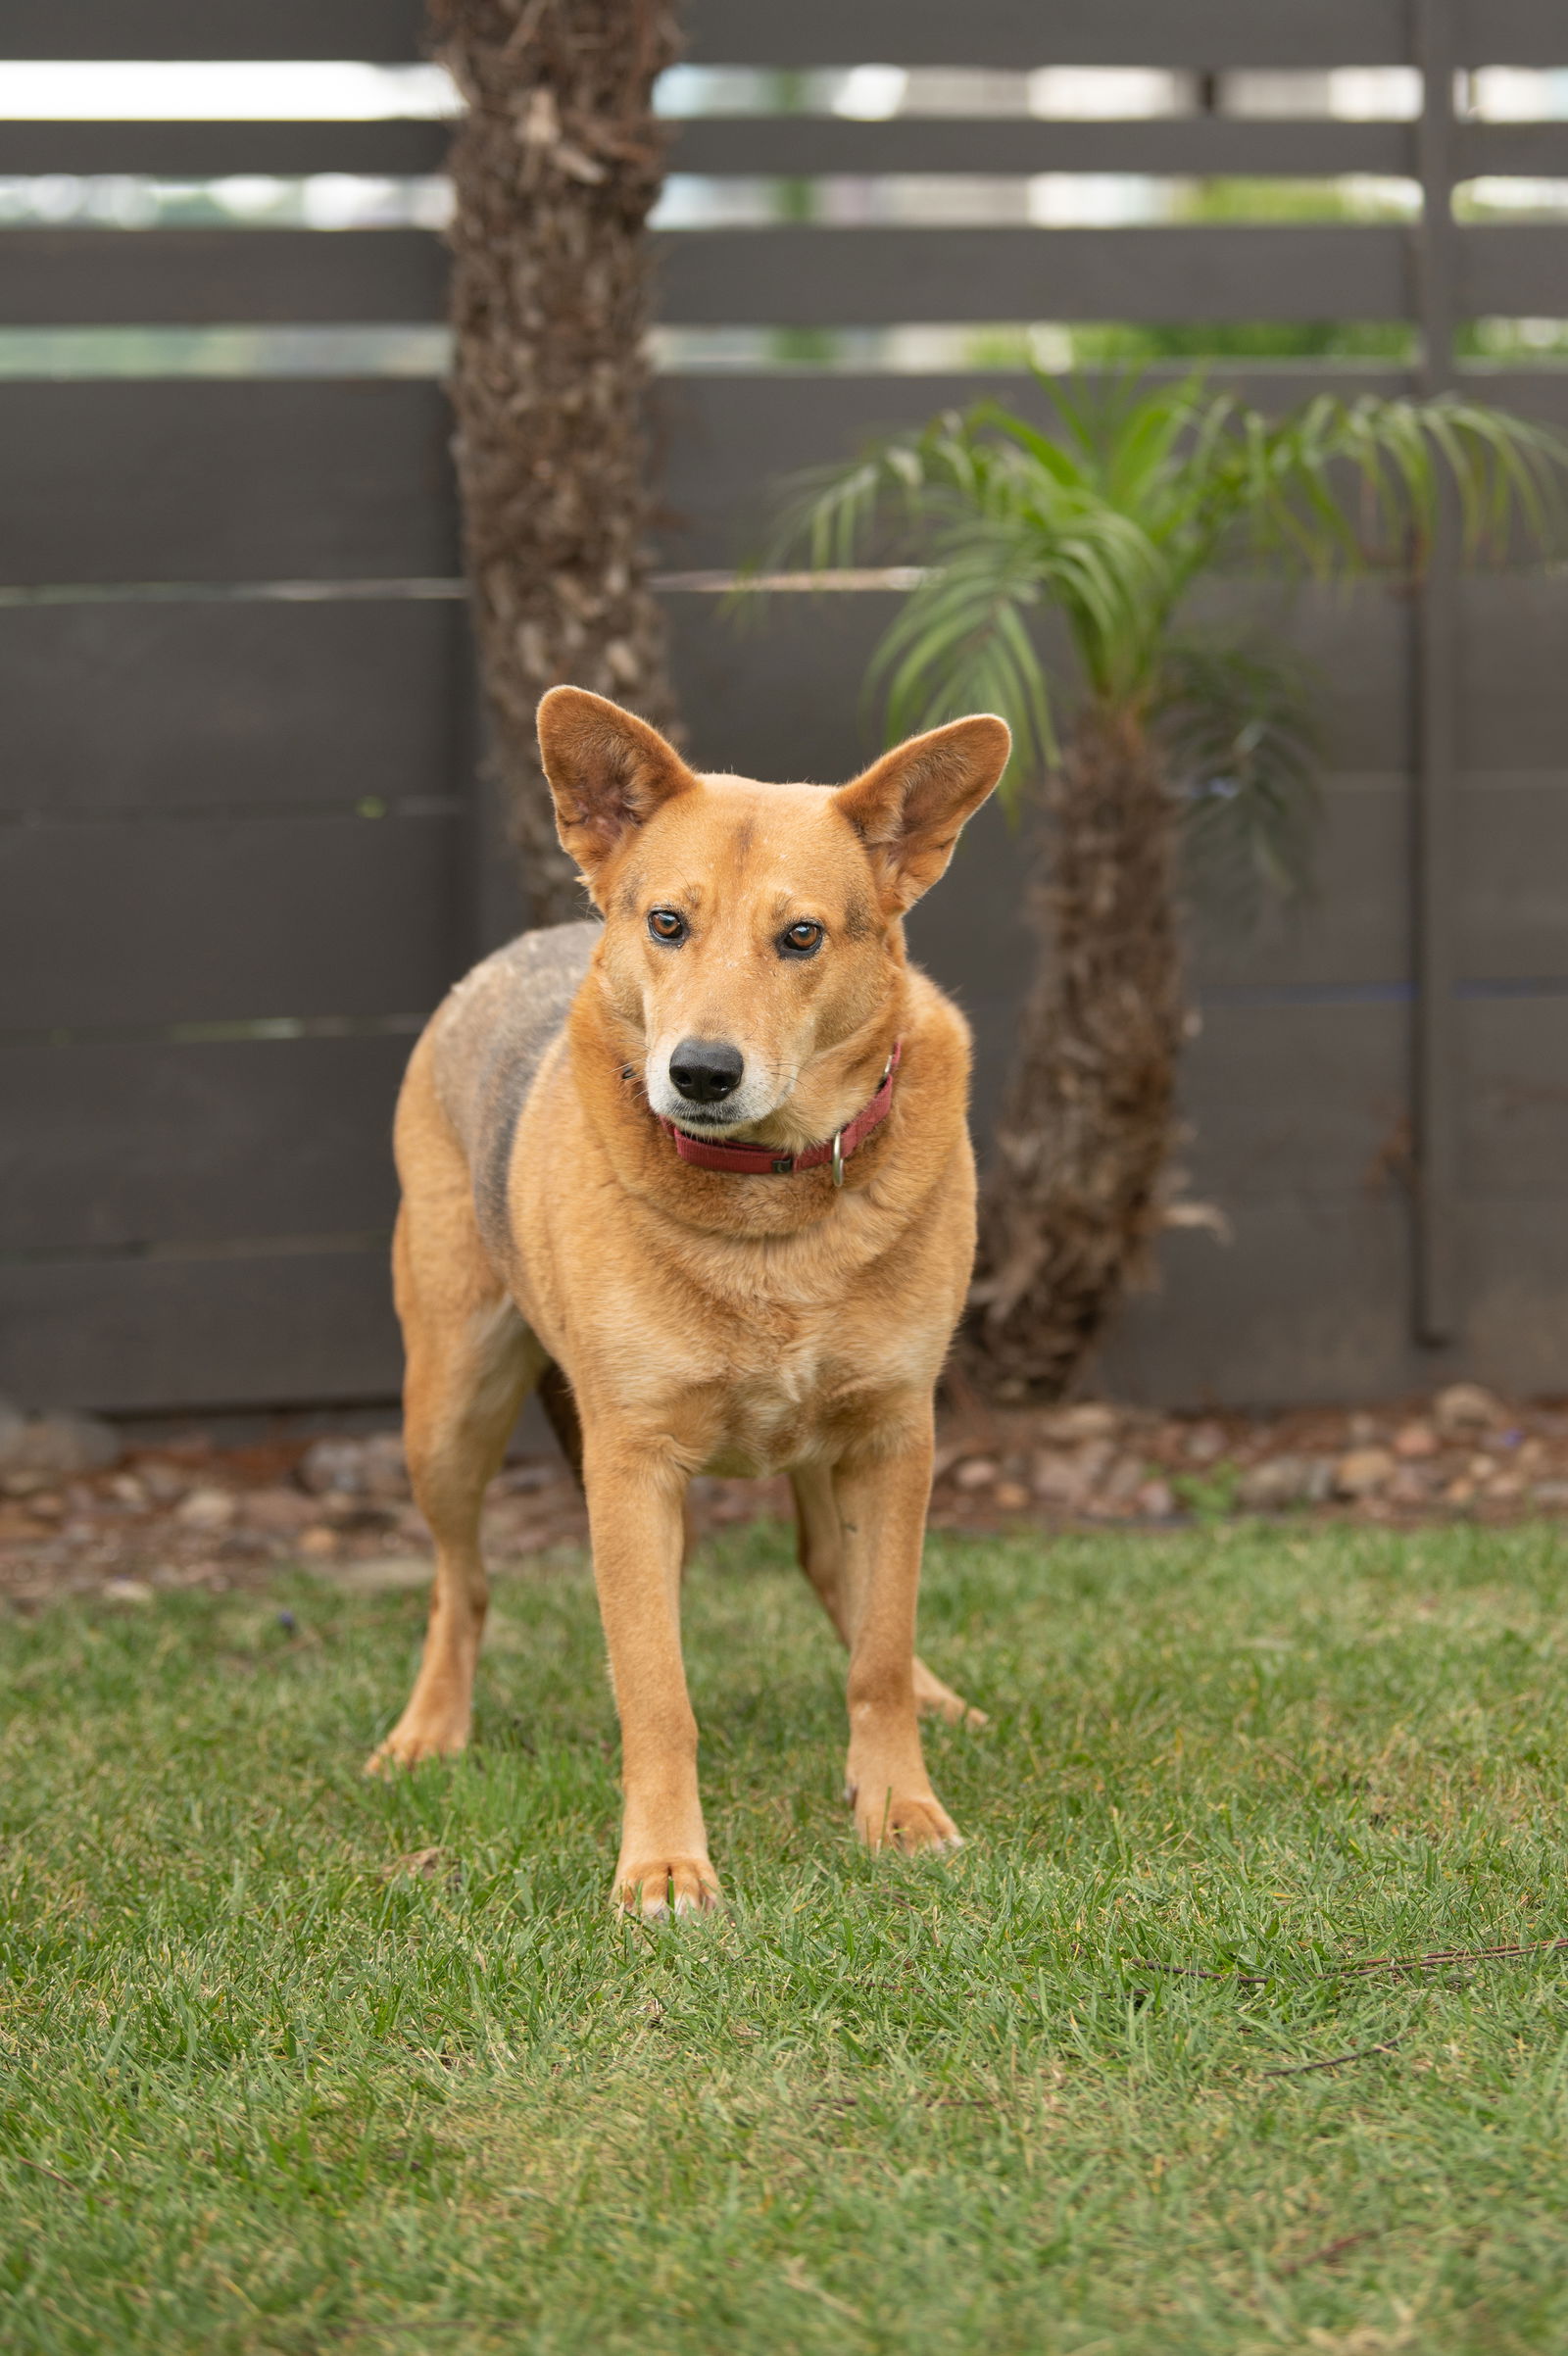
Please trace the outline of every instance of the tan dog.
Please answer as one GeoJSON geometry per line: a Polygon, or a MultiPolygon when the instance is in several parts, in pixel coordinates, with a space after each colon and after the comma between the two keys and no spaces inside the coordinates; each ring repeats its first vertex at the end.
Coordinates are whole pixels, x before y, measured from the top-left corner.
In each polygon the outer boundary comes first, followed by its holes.
{"type": "Polygon", "coordinates": [[[684,1492],[696,1472],[792,1475],[803,1566],[850,1651],[848,1788],[862,1840],[914,1851],[957,1841],[922,1762],[917,1708],[963,1718],[966,1705],[914,1658],[916,1600],[931,1470],[933,1388],[965,1295],[974,1245],[974,1171],[965,1121],[969,1034],[955,1006],[906,959],[902,913],[943,874],[962,824],[995,787],[1009,754],[1004,723],[976,715],[907,742],[841,791],[694,774],[654,729],[595,695],[561,687],[540,706],[540,739],[563,840],[606,919],[523,935],[454,989],[416,1047],[398,1107],[395,1145],[404,1197],[394,1246],[396,1299],[407,1344],[406,1442],[414,1490],[437,1542],[435,1586],[423,1662],[405,1713],[369,1764],[409,1763],[464,1748],[488,1589],[477,1543],[481,1499],[529,1386],[577,1412],[597,1584],[623,1741],[624,1818],[616,1892],[647,1915],[714,1903],[679,1629],[684,1492]]]}

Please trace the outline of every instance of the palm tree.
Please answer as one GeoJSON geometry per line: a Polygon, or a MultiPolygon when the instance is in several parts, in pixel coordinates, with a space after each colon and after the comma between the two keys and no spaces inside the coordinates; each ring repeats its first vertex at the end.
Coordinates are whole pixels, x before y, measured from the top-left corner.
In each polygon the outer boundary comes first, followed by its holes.
{"type": "Polygon", "coordinates": [[[983,1198],[966,1360],[980,1386],[1001,1400],[1059,1396],[1166,1222],[1175,1077],[1183,1025],[1180,855],[1197,852],[1210,880],[1287,888],[1301,874],[1315,770],[1309,683],[1280,649],[1202,636],[1190,621],[1194,591],[1218,571],[1260,560],[1330,577],[1421,563],[1445,499],[1455,499],[1468,554],[1519,527],[1544,536],[1566,451],[1545,433],[1471,401],[1317,397],[1276,421],[1195,378],[1173,386],[1122,381],[1098,395],[1040,379],[1055,414],[1049,433],[991,401],[875,445],[855,463],[799,479],[786,494],[766,563],[804,551],[814,569],[898,559],[923,567],[872,663],[891,739],[979,708],[1006,717],[1017,747],[1004,795],[1043,785],[1050,861],[1037,901],[1043,955],[1020,1022],[1017,1054],[983,1198]],[[1066,626],[1071,720],[1057,742],[1058,683],[1049,678],[1037,627],[1052,613],[1066,626]]]}
{"type": "Polygon", "coordinates": [[[454,75],[466,105],[452,147],[455,450],[463,501],[466,562],[491,725],[491,750],[533,923],[581,914],[581,885],[556,838],[552,805],[538,759],[534,712],[544,690],[568,678],[631,707],[668,733],[674,720],[660,611],[646,580],[652,482],[644,443],[651,262],[644,222],[662,181],[662,138],[650,110],[653,81],[679,47],[670,0],[430,0],[434,52],[454,75]]]}

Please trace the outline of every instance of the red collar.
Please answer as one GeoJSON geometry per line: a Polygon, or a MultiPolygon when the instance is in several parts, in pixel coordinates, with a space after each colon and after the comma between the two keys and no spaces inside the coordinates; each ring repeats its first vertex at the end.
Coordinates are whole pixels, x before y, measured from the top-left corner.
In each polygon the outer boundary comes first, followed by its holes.
{"type": "Polygon", "coordinates": [[[891,1108],[895,1078],[902,1056],[902,1039],[894,1045],[878,1090],[862,1109],[830,1140],[790,1154],[760,1146],[703,1140],[689,1134],[668,1118],[659,1116],[680,1158],[689,1163],[708,1170],[750,1175],[787,1175],[832,1163],[834,1187],[842,1187],[844,1164],[886,1118],[891,1108]]]}

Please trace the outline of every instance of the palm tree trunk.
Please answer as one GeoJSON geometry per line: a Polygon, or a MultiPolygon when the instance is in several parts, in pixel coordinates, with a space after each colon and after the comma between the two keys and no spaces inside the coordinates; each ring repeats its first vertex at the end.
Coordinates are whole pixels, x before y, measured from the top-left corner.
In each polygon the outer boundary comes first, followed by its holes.
{"type": "Polygon", "coordinates": [[[1157,752],[1135,714],[1095,704],[1084,711],[1050,793],[1053,865],[1037,908],[1044,938],[1041,969],[1022,1016],[1017,1059],[981,1202],[979,1252],[965,1349],[966,1369],[979,1387],[1000,1400],[1049,1399],[1062,1393],[1125,1290],[1143,1272],[1161,1215],[1160,1183],[1173,1137],[1175,1068],[1184,1028],[1175,895],[1177,810],[1157,752]]]}
{"type": "Polygon", "coordinates": [[[430,0],[436,54],[452,73],[467,104],[450,158],[457,198],[453,277],[455,447],[474,618],[492,727],[492,755],[534,923],[582,913],[582,891],[559,843],[536,748],[535,709],[545,689],[566,680],[625,703],[668,733],[674,719],[660,612],[649,588],[646,545],[652,503],[643,419],[651,296],[646,218],[662,180],[662,140],[650,109],[653,80],[678,49],[676,19],[666,0],[430,0]]]}

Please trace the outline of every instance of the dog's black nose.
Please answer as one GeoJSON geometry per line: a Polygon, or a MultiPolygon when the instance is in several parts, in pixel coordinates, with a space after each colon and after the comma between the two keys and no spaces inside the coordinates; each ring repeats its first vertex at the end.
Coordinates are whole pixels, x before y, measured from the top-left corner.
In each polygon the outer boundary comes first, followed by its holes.
{"type": "Polygon", "coordinates": [[[671,1056],[669,1069],[672,1082],[682,1097],[695,1104],[713,1104],[730,1096],[739,1084],[745,1067],[742,1053],[726,1042],[689,1038],[680,1043],[671,1056]]]}

